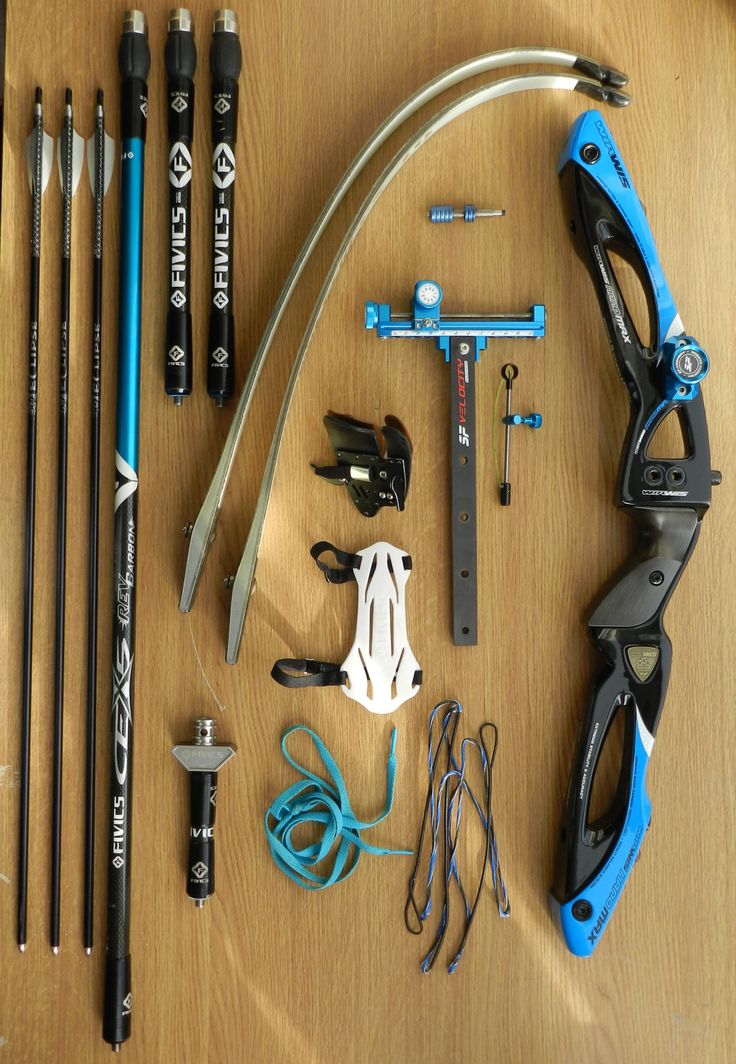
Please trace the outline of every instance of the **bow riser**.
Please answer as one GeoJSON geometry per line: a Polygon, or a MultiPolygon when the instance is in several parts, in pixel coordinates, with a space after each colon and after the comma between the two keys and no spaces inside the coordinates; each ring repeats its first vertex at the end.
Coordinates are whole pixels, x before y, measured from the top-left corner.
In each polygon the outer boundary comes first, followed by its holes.
{"type": "Polygon", "coordinates": [[[596,948],[635,862],[652,814],[644,779],[668,685],[672,648],[663,626],[663,613],[695,546],[716,478],[711,471],[707,428],[699,381],[707,370],[707,355],[685,333],[660,265],[643,209],[616,147],[600,115],[593,110],[577,119],[560,160],[560,175],[575,246],[593,281],[616,364],[630,399],[630,419],[620,463],[618,502],[637,523],[639,538],[635,554],[613,577],[587,622],[591,637],[603,660],[580,731],[568,793],[551,901],[554,915],[571,952],[587,956],[596,948]],[[599,761],[619,711],[624,715],[623,749],[615,795],[603,815],[591,820],[591,798],[599,761]],[[633,267],[647,298],[652,347],[643,344],[616,277],[611,254],[619,255],[633,267]],[[676,410],[686,448],[685,457],[650,458],[647,452],[661,422],[676,410]]]}

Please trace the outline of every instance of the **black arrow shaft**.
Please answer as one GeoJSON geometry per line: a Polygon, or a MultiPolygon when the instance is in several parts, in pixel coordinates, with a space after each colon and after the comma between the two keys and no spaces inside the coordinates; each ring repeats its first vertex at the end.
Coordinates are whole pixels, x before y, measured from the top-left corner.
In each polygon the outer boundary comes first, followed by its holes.
{"type": "Polygon", "coordinates": [[[27,906],[29,827],[29,789],[32,664],[34,563],[38,365],[39,305],[41,240],[41,201],[43,189],[43,122],[41,89],[36,89],[33,138],[32,181],[32,210],[28,374],[28,406],[25,527],[23,651],[22,681],[20,784],[18,891],[17,942],[22,952],[25,948],[27,933],[27,906]]]}
{"type": "Polygon", "coordinates": [[[93,318],[91,356],[91,389],[89,495],[87,676],[85,794],[84,930],[83,939],[85,951],[90,952],[93,946],[95,797],[96,750],[98,585],[99,521],[100,417],[101,392],[103,236],[105,181],[105,138],[103,97],[101,89],[97,95],[94,147],[94,229],[92,266],[93,276],[93,318]]]}
{"type": "Polygon", "coordinates": [[[61,281],[61,312],[59,378],[59,411],[57,486],[55,635],[53,760],[51,896],[50,943],[53,950],[58,952],[60,937],[61,830],[64,688],[66,555],[69,354],[72,210],[73,184],[73,126],[71,91],[67,90],[62,144],[63,160],[61,281]]]}

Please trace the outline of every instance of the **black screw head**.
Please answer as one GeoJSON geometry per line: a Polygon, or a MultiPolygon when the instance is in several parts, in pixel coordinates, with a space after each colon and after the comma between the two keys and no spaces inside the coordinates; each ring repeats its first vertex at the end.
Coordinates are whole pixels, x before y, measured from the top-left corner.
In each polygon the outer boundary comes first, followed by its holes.
{"type": "Polygon", "coordinates": [[[584,162],[591,164],[597,162],[600,157],[600,150],[594,143],[588,143],[583,146],[580,152],[581,157],[584,162]]]}
{"type": "Polygon", "coordinates": [[[655,586],[660,586],[664,581],[664,576],[662,572],[658,570],[655,570],[650,574],[649,579],[650,583],[655,586]]]}
{"type": "Polygon", "coordinates": [[[590,919],[593,913],[593,909],[591,903],[584,899],[580,899],[573,904],[572,909],[572,914],[575,919],[581,922],[584,922],[590,919]]]}

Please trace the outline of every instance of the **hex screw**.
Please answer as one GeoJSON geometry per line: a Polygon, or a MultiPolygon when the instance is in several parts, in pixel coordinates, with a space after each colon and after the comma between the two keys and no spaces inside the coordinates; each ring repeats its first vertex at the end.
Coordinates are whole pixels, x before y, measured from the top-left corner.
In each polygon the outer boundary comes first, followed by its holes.
{"type": "Polygon", "coordinates": [[[573,904],[572,909],[572,914],[575,919],[581,922],[587,921],[592,915],[593,911],[591,903],[584,899],[580,899],[573,904]]]}

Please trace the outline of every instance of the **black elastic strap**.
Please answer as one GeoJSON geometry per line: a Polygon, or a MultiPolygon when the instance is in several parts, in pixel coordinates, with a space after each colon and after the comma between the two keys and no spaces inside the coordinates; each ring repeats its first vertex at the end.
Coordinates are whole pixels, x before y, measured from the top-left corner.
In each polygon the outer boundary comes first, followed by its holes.
{"type": "Polygon", "coordinates": [[[326,541],[320,541],[311,548],[310,553],[319,568],[324,574],[329,583],[343,583],[356,579],[354,570],[360,568],[362,559],[357,555],[342,551],[326,541]],[[321,554],[331,552],[338,563],[345,567],[339,569],[330,567],[320,560],[321,554]]]}
{"type": "Polygon", "coordinates": [[[280,684],[288,688],[316,687],[335,686],[344,684],[347,678],[339,665],[310,659],[281,659],[276,661],[271,671],[272,678],[280,684]]]}

